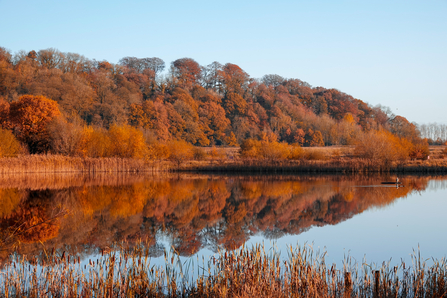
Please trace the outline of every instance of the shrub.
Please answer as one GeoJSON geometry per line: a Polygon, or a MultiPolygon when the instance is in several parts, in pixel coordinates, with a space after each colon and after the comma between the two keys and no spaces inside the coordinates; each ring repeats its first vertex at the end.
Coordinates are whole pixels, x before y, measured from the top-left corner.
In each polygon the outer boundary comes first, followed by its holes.
{"type": "Polygon", "coordinates": [[[196,160],[205,160],[207,155],[204,149],[200,147],[194,147],[193,150],[193,158],[196,160]]]}
{"type": "Polygon", "coordinates": [[[77,154],[83,157],[106,157],[110,155],[109,152],[110,152],[111,142],[108,134],[106,130],[102,129],[97,129],[90,126],[85,126],[81,133],[81,138],[77,150],[77,154]]]}
{"type": "Polygon", "coordinates": [[[147,157],[148,159],[157,160],[161,160],[169,158],[170,153],[169,149],[170,150],[166,144],[155,142],[155,143],[148,145],[148,152],[147,157]]]}
{"type": "Polygon", "coordinates": [[[303,149],[297,144],[292,144],[290,147],[290,152],[289,159],[294,160],[296,160],[301,159],[305,157],[305,153],[303,149]]]}
{"type": "Polygon", "coordinates": [[[412,148],[413,144],[407,140],[398,137],[387,131],[381,130],[383,131],[373,131],[364,134],[359,137],[355,148],[356,155],[369,160],[370,164],[387,167],[394,161],[402,161],[408,159],[410,150],[412,148]]]}
{"type": "Polygon", "coordinates": [[[427,141],[425,141],[415,144],[411,147],[409,155],[411,159],[416,159],[425,160],[430,154],[429,146],[427,141]]]}
{"type": "Polygon", "coordinates": [[[108,133],[110,140],[110,155],[114,157],[133,158],[143,158],[147,153],[147,147],[145,142],[144,137],[142,132],[136,128],[126,125],[119,126],[117,125],[112,125],[109,130],[108,133]]]}
{"type": "Polygon", "coordinates": [[[255,158],[259,157],[261,148],[261,142],[257,140],[251,139],[245,139],[241,145],[241,155],[242,157],[251,158],[255,158]]]}
{"type": "Polygon", "coordinates": [[[221,160],[225,158],[226,156],[225,152],[221,149],[220,150],[215,147],[212,147],[209,153],[209,157],[210,155],[211,159],[216,160],[216,159],[221,160]]]}
{"type": "Polygon", "coordinates": [[[328,157],[327,156],[323,151],[319,150],[307,150],[305,153],[305,154],[304,158],[308,160],[327,160],[328,157]]]}
{"type": "Polygon", "coordinates": [[[290,149],[288,144],[284,143],[279,143],[275,141],[276,142],[263,142],[261,143],[260,154],[263,158],[271,160],[271,161],[276,160],[283,160],[288,158],[290,154],[290,149]]]}
{"type": "Polygon", "coordinates": [[[23,152],[23,149],[20,143],[11,131],[0,128],[0,157],[15,157],[19,154],[23,152]]]}
{"type": "Polygon", "coordinates": [[[177,165],[178,169],[180,166],[184,161],[192,159],[194,155],[193,146],[189,143],[185,141],[181,140],[174,140],[169,142],[167,146],[169,150],[169,154],[168,159],[170,160],[177,165]]]}

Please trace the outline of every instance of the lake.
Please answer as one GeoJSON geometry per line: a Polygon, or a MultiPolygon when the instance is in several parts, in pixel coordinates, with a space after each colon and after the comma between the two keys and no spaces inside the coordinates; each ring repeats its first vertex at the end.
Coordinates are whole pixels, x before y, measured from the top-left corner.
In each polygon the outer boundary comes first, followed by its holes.
{"type": "Polygon", "coordinates": [[[341,266],[344,256],[348,255],[361,264],[366,257],[366,263],[381,266],[383,262],[400,263],[411,263],[411,255],[419,246],[423,257],[442,259],[445,255],[447,222],[444,217],[447,204],[447,176],[400,176],[403,187],[380,184],[384,181],[395,181],[396,176],[247,176],[163,175],[159,176],[102,174],[95,176],[69,175],[50,175],[9,176],[0,178],[0,226],[3,247],[0,251],[0,262],[4,263],[13,252],[31,258],[41,258],[51,250],[77,255],[84,262],[93,259],[116,243],[130,247],[142,240],[150,246],[154,263],[164,262],[164,250],[174,250],[183,258],[206,259],[220,250],[231,250],[263,243],[266,249],[272,248],[286,258],[289,246],[310,245],[316,250],[326,251],[326,262],[341,266]]]}

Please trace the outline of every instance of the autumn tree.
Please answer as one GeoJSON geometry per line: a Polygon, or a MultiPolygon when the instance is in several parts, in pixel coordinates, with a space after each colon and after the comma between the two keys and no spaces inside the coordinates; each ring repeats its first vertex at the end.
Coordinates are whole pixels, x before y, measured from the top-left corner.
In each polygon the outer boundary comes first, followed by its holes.
{"type": "Polygon", "coordinates": [[[229,119],[226,117],[224,108],[219,104],[220,101],[221,100],[211,95],[207,95],[202,97],[202,101],[198,110],[199,120],[200,125],[202,129],[209,139],[211,139],[218,144],[223,143],[225,138],[225,132],[230,123],[229,119]]]}
{"type": "Polygon", "coordinates": [[[289,127],[283,131],[281,135],[281,140],[285,141],[290,144],[296,144],[303,145],[305,141],[305,134],[304,130],[300,128],[292,129],[289,127]]]}
{"type": "Polygon", "coordinates": [[[147,148],[142,131],[128,125],[112,125],[109,130],[108,133],[111,142],[110,155],[114,157],[129,158],[143,158],[147,153],[147,148]]]}
{"type": "Polygon", "coordinates": [[[17,101],[10,104],[8,118],[11,128],[15,133],[18,139],[27,144],[30,153],[38,153],[48,151],[49,147],[49,136],[47,127],[50,122],[61,115],[57,103],[43,96],[22,95],[17,101]]]}
{"type": "Polygon", "coordinates": [[[174,76],[178,81],[179,86],[182,88],[190,88],[194,85],[198,83],[201,78],[201,68],[199,64],[194,60],[190,58],[182,58],[174,61],[171,65],[171,71],[174,76]]]}
{"type": "MultiPolygon", "coordinates": [[[[251,79],[249,75],[236,64],[228,63],[224,65],[215,62],[203,67],[191,58],[178,59],[171,63],[169,76],[159,76],[166,66],[160,58],[149,58],[123,57],[117,65],[106,61],[90,60],[76,53],[63,53],[53,48],[33,51],[20,51],[12,55],[5,48],[0,48],[0,120],[2,127],[9,128],[16,134],[18,130],[13,130],[9,123],[9,103],[15,102],[22,95],[44,96],[57,102],[65,119],[80,117],[86,124],[107,129],[113,125],[127,123],[142,130],[146,140],[153,144],[156,140],[165,142],[171,139],[183,139],[194,144],[202,145],[230,143],[229,138],[233,132],[236,141],[232,144],[239,143],[248,138],[259,138],[261,131],[272,131],[281,142],[306,144],[302,133],[310,129],[317,135],[320,131],[325,144],[350,144],[361,131],[385,129],[402,138],[408,139],[416,148],[420,141],[419,130],[403,117],[394,115],[389,108],[378,106],[373,108],[364,102],[338,90],[315,87],[299,79],[286,79],[276,74],[269,74],[258,80],[251,79]]],[[[445,143],[446,129],[439,126],[419,126],[432,143],[445,143]]],[[[52,131],[59,143],[59,152],[66,152],[60,145],[69,126],[61,124],[61,129],[52,131]]],[[[414,156],[420,156],[420,149],[416,149],[414,156]]],[[[308,142],[312,139],[308,133],[308,142]]]]}
{"type": "Polygon", "coordinates": [[[243,141],[240,147],[241,152],[241,156],[249,158],[255,158],[259,157],[261,149],[262,144],[261,141],[260,141],[250,138],[243,141]]]}
{"type": "Polygon", "coordinates": [[[18,86],[17,74],[14,70],[12,62],[12,57],[10,53],[4,48],[0,47],[0,97],[3,96],[7,98],[10,94],[14,92],[18,86]]]}
{"type": "Polygon", "coordinates": [[[389,121],[390,125],[390,131],[394,134],[400,137],[402,137],[411,140],[411,141],[416,140],[420,138],[420,134],[415,125],[411,123],[405,118],[401,116],[396,116],[389,121]]]}
{"type": "Polygon", "coordinates": [[[57,117],[50,122],[47,127],[49,136],[49,148],[50,152],[57,154],[61,154],[65,155],[72,156],[76,155],[79,145],[81,141],[82,133],[82,127],[78,122],[70,123],[65,119],[61,117],[57,117]]]}
{"type": "Polygon", "coordinates": [[[231,131],[229,135],[225,139],[225,143],[229,146],[234,147],[238,145],[237,140],[235,134],[231,131]]]}
{"type": "Polygon", "coordinates": [[[322,135],[320,131],[313,131],[312,129],[308,129],[306,132],[304,139],[304,146],[314,147],[315,146],[324,146],[324,143],[322,135]]]}
{"type": "Polygon", "coordinates": [[[421,140],[419,141],[414,143],[410,146],[409,155],[411,159],[427,159],[430,154],[429,145],[427,140],[421,140]]]}
{"type": "Polygon", "coordinates": [[[49,49],[40,50],[37,54],[37,60],[40,64],[42,66],[48,69],[55,68],[59,67],[60,65],[63,61],[65,57],[64,54],[57,50],[53,48],[47,48],[49,49]]]}
{"type": "Polygon", "coordinates": [[[76,154],[83,157],[96,157],[94,158],[102,157],[106,157],[110,156],[111,141],[109,136],[104,128],[95,128],[91,126],[87,126],[82,129],[80,140],[77,149],[76,154]]]}
{"type": "Polygon", "coordinates": [[[284,160],[289,158],[291,146],[285,143],[281,143],[274,141],[272,142],[262,142],[261,150],[260,151],[262,157],[266,159],[271,161],[284,160]]]}
{"type": "Polygon", "coordinates": [[[23,149],[20,143],[16,138],[11,131],[4,129],[3,130],[0,126],[0,158],[3,157],[14,157],[23,152],[23,149]]]}
{"type": "Polygon", "coordinates": [[[371,131],[358,136],[358,140],[355,149],[356,154],[360,157],[367,159],[370,165],[376,167],[376,166],[388,168],[392,162],[405,160],[409,158],[409,152],[411,144],[408,140],[402,139],[385,130],[379,131],[371,131]]]}
{"type": "Polygon", "coordinates": [[[146,100],[153,97],[156,93],[158,89],[158,84],[156,80],[157,76],[164,70],[165,66],[165,62],[161,59],[156,57],[149,58],[124,57],[119,61],[119,65],[123,66],[123,74],[129,82],[131,82],[138,86],[139,92],[143,97],[146,100]]]}
{"type": "Polygon", "coordinates": [[[170,153],[167,145],[163,143],[157,142],[155,142],[148,145],[147,154],[147,159],[152,160],[156,160],[160,161],[168,158],[170,153]]]}
{"type": "Polygon", "coordinates": [[[242,96],[247,85],[249,80],[249,75],[244,71],[236,64],[227,63],[223,67],[221,71],[219,71],[219,75],[221,83],[223,87],[223,92],[226,94],[231,93],[235,93],[242,96]]]}
{"type": "Polygon", "coordinates": [[[168,159],[178,166],[176,167],[180,169],[180,165],[184,162],[193,158],[194,151],[193,150],[193,146],[190,144],[182,140],[173,140],[168,143],[169,156],[168,159]]]}
{"type": "Polygon", "coordinates": [[[4,128],[10,128],[11,126],[10,122],[9,121],[9,113],[10,105],[7,101],[0,97],[0,126],[4,128]]]}
{"type": "Polygon", "coordinates": [[[231,92],[226,94],[223,100],[223,105],[227,114],[228,118],[234,118],[234,116],[239,115],[243,115],[245,112],[247,107],[247,103],[245,99],[240,95],[237,93],[231,92]]]}

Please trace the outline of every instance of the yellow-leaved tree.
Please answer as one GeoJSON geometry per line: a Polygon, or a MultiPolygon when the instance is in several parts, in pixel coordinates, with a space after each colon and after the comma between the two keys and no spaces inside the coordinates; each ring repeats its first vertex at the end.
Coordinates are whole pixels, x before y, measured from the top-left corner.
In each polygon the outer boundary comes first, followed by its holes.
{"type": "Polygon", "coordinates": [[[110,149],[111,143],[110,139],[106,130],[102,129],[97,129],[90,126],[85,126],[82,131],[79,144],[77,150],[77,155],[84,157],[92,157],[96,158],[101,157],[108,157],[110,154],[110,149]]]}
{"type": "Polygon", "coordinates": [[[11,131],[0,128],[0,158],[3,157],[14,157],[21,153],[23,149],[20,143],[16,138],[11,131]]]}
{"type": "Polygon", "coordinates": [[[359,136],[355,149],[356,154],[360,157],[367,159],[371,167],[372,166],[388,168],[394,161],[403,161],[409,158],[409,153],[413,145],[407,140],[403,138],[400,138],[388,131],[381,130],[379,131],[370,131],[359,136]]]}
{"type": "Polygon", "coordinates": [[[170,160],[177,165],[178,169],[182,163],[193,158],[194,153],[193,148],[193,146],[189,143],[185,141],[181,140],[173,140],[169,142],[167,146],[169,151],[169,155],[168,159],[170,160]]]}
{"type": "Polygon", "coordinates": [[[132,127],[128,125],[112,125],[108,132],[111,143],[111,156],[117,157],[128,158],[143,158],[148,152],[148,151],[142,131],[136,128],[132,127]]]}

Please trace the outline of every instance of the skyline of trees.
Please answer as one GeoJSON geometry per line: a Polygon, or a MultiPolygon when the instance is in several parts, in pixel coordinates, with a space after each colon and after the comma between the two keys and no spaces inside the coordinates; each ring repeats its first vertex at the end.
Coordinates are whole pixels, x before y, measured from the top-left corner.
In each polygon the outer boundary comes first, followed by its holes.
{"type": "MultiPolygon", "coordinates": [[[[114,126],[130,125],[142,131],[147,143],[164,142],[175,140],[184,140],[193,145],[204,146],[241,144],[248,139],[262,140],[267,134],[271,140],[304,146],[339,145],[354,145],[361,135],[375,130],[385,130],[413,142],[420,142],[421,136],[417,126],[403,117],[392,114],[389,109],[381,106],[374,107],[339,90],[314,87],[298,79],[288,79],[276,74],[268,74],[259,79],[252,78],[236,64],[214,62],[203,67],[191,58],[182,58],[172,61],[168,68],[162,59],[155,57],[147,58],[123,57],[117,65],[104,61],[90,60],[81,55],[73,53],[64,53],[52,48],[27,53],[22,51],[13,55],[0,46],[0,116],[3,123],[9,108],[25,95],[42,96],[56,102],[61,114],[59,124],[68,123],[63,127],[68,131],[78,130],[87,125],[99,129],[109,129],[114,126]]],[[[46,152],[50,149],[36,149],[28,142],[29,152],[46,152]]],[[[4,129],[17,129],[3,124],[4,129]]]]}

